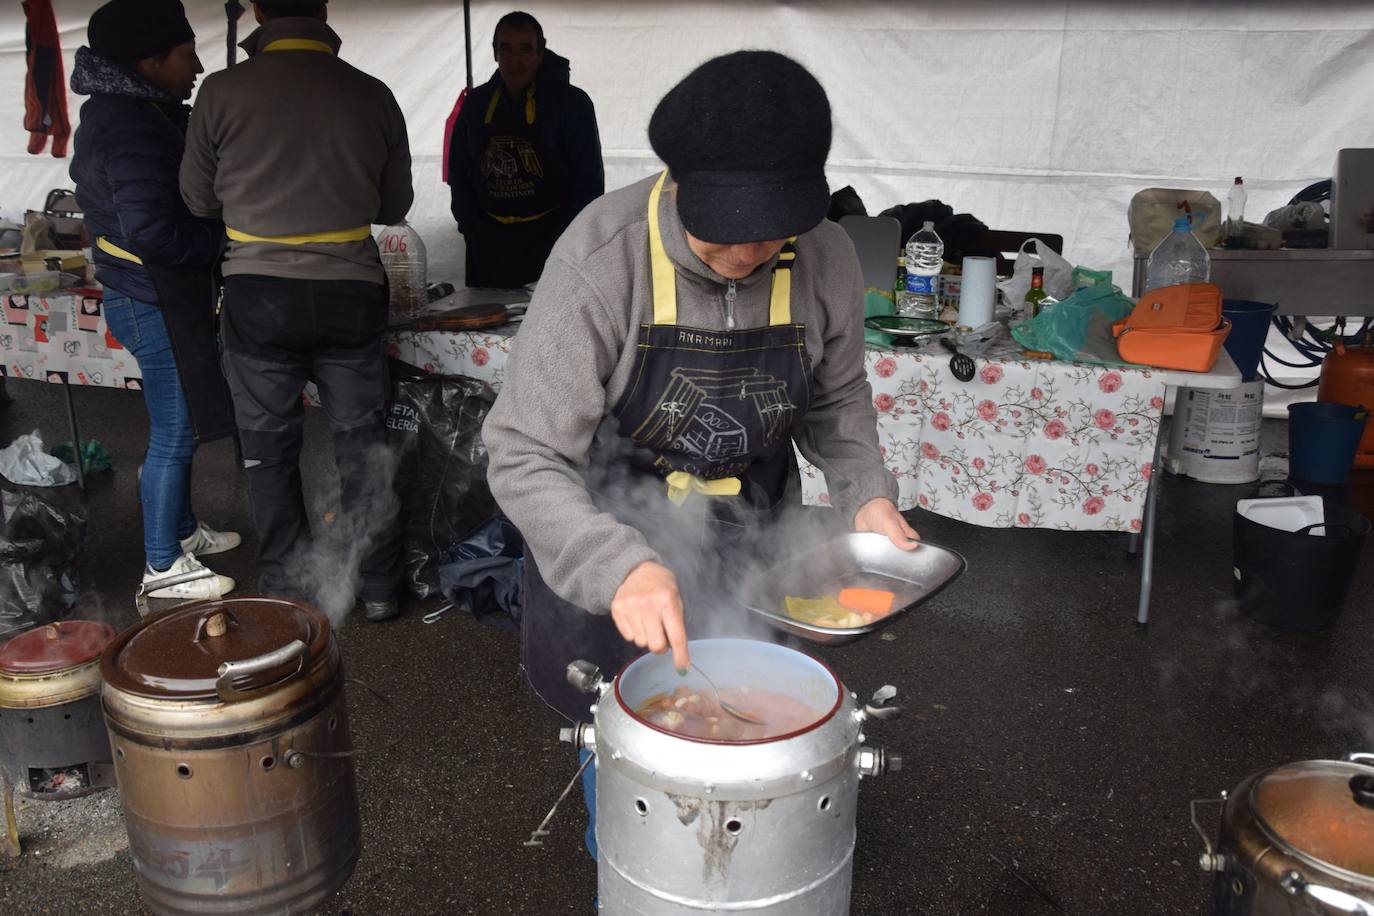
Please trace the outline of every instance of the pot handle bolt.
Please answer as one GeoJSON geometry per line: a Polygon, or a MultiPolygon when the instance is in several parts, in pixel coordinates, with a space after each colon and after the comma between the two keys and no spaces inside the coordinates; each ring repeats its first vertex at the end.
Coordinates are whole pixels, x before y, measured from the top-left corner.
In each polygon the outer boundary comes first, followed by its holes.
{"type": "Polygon", "coordinates": [[[1202,826],[1199,816],[1199,806],[1210,804],[1224,805],[1227,795],[1224,790],[1218,798],[1193,799],[1190,803],[1190,815],[1193,826],[1204,842],[1204,851],[1199,858],[1199,865],[1204,872],[1219,872],[1225,870],[1227,863],[1226,856],[1220,852],[1214,851],[1214,846],[1212,838],[1206,829],[1202,826]]]}
{"type": "Polygon", "coordinates": [[[575,726],[561,728],[559,737],[561,742],[572,744],[580,749],[595,751],[596,747],[595,731],[594,726],[579,722],[575,726]]]}
{"type": "Polygon", "coordinates": [[[591,662],[579,659],[568,664],[566,671],[566,679],[575,688],[584,693],[598,693],[603,691],[605,684],[602,673],[599,668],[591,662]]]}
{"type": "Polygon", "coordinates": [[[295,769],[299,769],[304,765],[306,758],[302,752],[291,750],[285,756],[284,760],[288,767],[295,769]]]}
{"type": "Polygon", "coordinates": [[[900,770],[902,766],[902,760],[899,755],[886,753],[883,749],[866,747],[859,750],[857,757],[857,761],[861,776],[879,776],[887,772],[895,772],[900,770]]]}

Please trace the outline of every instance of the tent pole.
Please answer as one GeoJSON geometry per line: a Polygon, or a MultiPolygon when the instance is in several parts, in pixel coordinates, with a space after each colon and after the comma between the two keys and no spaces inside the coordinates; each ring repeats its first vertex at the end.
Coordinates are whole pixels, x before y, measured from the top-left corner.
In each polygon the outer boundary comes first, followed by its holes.
{"type": "Polygon", "coordinates": [[[227,20],[226,43],[226,68],[231,67],[236,63],[237,49],[237,31],[238,21],[245,9],[238,0],[226,0],[224,6],[227,20]]]}
{"type": "Polygon", "coordinates": [[[466,73],[466,85],[469,90],[473,87],[473,77],[471,43],[470,6],[470,0],[463,0],[464,26],[466,73]]]}

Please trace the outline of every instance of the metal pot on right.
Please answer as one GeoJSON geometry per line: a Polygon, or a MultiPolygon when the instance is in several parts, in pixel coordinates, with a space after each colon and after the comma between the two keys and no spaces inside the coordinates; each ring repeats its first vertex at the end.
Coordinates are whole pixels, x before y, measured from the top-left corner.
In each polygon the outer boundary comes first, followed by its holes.
{"type": "Polygon", "coordinates": [[[1215,846],[1199,824],[1207,848],[1200,859],[1203,869],[1214,873],[1211,913],[1216,916],[1330,916],[1341,913],[1374,916],[1374,754],[1352,754],[1346,761],[1314,760],[1287,764],[1253,774],[1220,800],[1222,811],[1220,834],[1215,846]]]}

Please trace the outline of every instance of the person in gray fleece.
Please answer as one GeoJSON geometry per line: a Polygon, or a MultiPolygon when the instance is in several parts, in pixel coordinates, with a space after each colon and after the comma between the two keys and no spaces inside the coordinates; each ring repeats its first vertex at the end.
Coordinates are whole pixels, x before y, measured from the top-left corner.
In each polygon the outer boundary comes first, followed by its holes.
{"type": "Polygon", "coordinates": [[[743,51],[710,60],[694,71],[660,100],[649,126],[650,141],[669,170],[593,201],[556,243],[519,334],[504,385],[484,427],[492,492],[528,541],[521,659],[537,695],[569,719],[587,719],[589,699],[565,684],[564,669],[571,659],[588,659],[610,672],[642,650],[671,651],[680,672],[689,665],[687,635],[706,636],[705,614],[733,591],[765,545],[787,550],[776,521],[783,508],[799,502],[800,481],[792,444],[825,472],[833,505],[854,530],[882,532],[904,549],[917,547],[916,533],[895,508],[896,481],[880,459],[873,399],[863,363],[862,281],[855,251],[841,227],[824,219],[830,197],[823,170],[831,138],[830,110],[823,88],[803,66],[773,51],[743,51]]]}

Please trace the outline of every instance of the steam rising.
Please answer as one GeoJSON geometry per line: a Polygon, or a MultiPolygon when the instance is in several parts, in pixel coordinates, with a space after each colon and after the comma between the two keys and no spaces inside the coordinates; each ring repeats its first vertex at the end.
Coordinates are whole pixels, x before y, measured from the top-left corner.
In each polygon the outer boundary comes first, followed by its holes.
{"type": "Polygon", "coordinates": [[[297,594],[327,614],[332,627],[338,630],[357,600],[363,560],[381,537],[399,537],[399,498],[394,485],[399,459],[397,448],[383,444],[369,446],[363,457],[368,486],[357,505],[341,505],[331,524],[325,515],[340,503],[338,491],[331,487],[308,495],[307,514],[315,523],[315,537],[300,546],[287,561],[287,574],[297,594]]]}
{"type": "Polygon", "coordinates": [[[608,420],[599,430],[583,473],[596,505],[642,533],[676,577],[682,593],[688,638],[731,637],[774,639],[777,633],[746,607],[748,584],[773,566],[805,548],[847,530],[834,512],[803,508],[799,486],[791,486],[773,513],[750,509],[742,498],[719,499],[692,494],[679,506],[668,501],[664,481],[631,466],[637,462],[642,469],[652,457],[614,432],[614,420],[608,420]]]}

